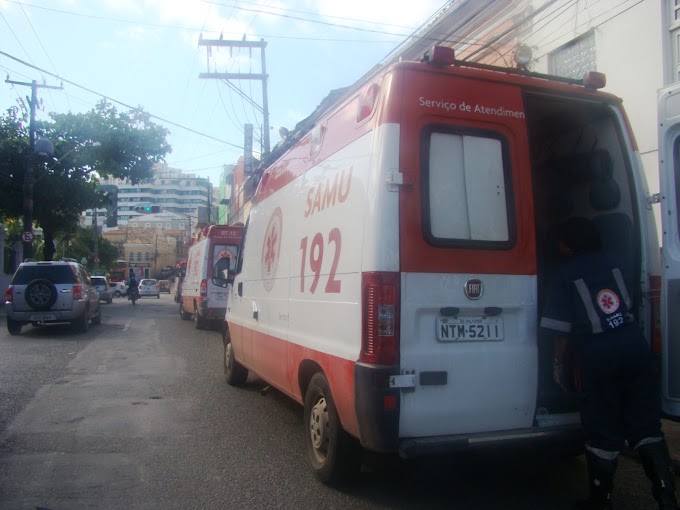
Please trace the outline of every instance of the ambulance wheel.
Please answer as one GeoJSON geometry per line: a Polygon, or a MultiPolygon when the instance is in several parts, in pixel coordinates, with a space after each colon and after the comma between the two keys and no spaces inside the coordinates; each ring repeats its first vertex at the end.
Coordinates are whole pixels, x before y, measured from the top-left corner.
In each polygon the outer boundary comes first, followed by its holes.
{"type": "Polygon", "coordinates": [[[185,311],[183,304],[180,301],[180,316],[182,320],[188,320],[191,318],[191,314],[185,311]]]}
{"type": "Polygon", "coordinates": [[[200,315],[197,308],[196,309],[195,307],[193,316],[194,318],[194,325],[195,329],[200,330],[201,330],[205,329],[206,325],[205,319],[202,317],[200,315]]]}
{"type": "Polygon", "coordinates": [[[242,386],[246,382],[248,375],[248,370],[235,359],[233,348],[228,330],[223,332],[224,354],[224,373],[226,381],[230,386],[242,386]]]}
{"type": "Polygon", "coordinates": [[[331,485],[338,484],[349,481],[358,475],[361,464],[361,448],[358,442],[343,429],[332,397],[327,379],[323,373],[319,372],[311,378],[305,397],[304,414],[305,436],[305,447],[315,475],[322,482],[331,485]]]}

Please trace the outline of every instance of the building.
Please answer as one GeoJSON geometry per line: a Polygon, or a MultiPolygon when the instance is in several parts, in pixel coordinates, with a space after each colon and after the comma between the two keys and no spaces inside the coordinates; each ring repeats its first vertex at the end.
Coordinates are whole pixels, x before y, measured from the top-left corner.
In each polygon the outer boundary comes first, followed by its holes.
{"type": "Polygon", "coordinates": [[[124,230],[124,240],[120,254],[120,258],[129,262],[130,267],[134,267],[141,276],[154,278],[166,267],[175,267],[178,261],[186,258],[193,231],[190,218],[179,214],[164,211],[160,213],[137,216],[128,222],[124,229],[120,229],[104,234],[104,236],[115,234],[120,240],[120,232],[124,230]]]}
{"type": "MultiPolygon", "coordinates": [[[[111,194],[116,203],[107,209],[102,208],[98,210],[97,225],[111,228],[115,225],[125,227],[128,222],[145,213],[140,207],[149,206],[159,206],[160,210],[180,214],[193,219],[194,224],[210,224],[216,221],[214,209],[217,205],[213,195],[213,187],[208,179],[167,167],[164,163],[163,165],[155,165],[153,178],[134,185],[125,180],[112,178],[100,181],[101,187],[111,194]]],[[[83,224],[90,227],[93,223],[92,209],[83,214],[83,224]]]]}

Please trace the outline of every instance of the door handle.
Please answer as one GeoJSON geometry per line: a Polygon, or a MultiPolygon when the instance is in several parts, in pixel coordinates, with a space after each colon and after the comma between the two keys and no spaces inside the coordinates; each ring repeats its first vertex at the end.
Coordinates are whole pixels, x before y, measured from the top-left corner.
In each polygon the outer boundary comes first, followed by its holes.
{"type": "Polygon", "coordinates": [[[243,282],[239,282],[237,286],[237,291],[239,296],[242,297],[243,293],[243,282]]]}

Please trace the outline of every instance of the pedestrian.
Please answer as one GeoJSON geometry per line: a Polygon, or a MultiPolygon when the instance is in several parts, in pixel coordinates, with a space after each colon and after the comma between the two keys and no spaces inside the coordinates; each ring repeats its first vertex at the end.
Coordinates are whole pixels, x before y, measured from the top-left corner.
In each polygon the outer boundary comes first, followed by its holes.
{"type": "Polygon", "coordinates": [[[565,258],[556,269],[556,273],[548,289],[540,326],[551,333],[554,340],[554,379],[562,387],[568,390],[574,383],[581,396],[581,420],[586,440],[586,457],[589,485],[589,498],[578,507],[593,510],[611,509],[614,478],[620,454],[626,443],[639,454],[645,472],[652,482],[652,492],[661,509],[677,509],[672,468],[660,421],[660,395],[649,344],[635,318],[635,307],[625,278],[615,257],[602,251],[599,232],[594,224],[586,218],[571,218],[559,228],[560,249],[565,258]],[[565,373],[566,357],[571,353],[574,357],[575,374],[565,373]]]}
{"type": "Polygon", "coordinates": [[[128,283],[128,287],[127,291],[128,299],[130,299],[130,297],[133,293],[137,292],[138,284],[136,277],[134,273],[130,274],[130,278],[128,283]]]}

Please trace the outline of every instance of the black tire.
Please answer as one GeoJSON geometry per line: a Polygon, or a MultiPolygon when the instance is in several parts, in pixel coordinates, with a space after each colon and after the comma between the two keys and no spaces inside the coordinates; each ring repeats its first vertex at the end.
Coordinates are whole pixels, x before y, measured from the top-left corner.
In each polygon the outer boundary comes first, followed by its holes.
{"type": "Polygon", "coordinates": [[[121,297],[122,295],[123,294],[119,291],[117,289],[114,293],[114,296],[117,297],[121,297]]]}
{"type": "Polygon", "coordinates": [[[190,313],[186,312],[184,308],[182,303],[180,301],[180,318],[183,320],[188,320],[190,319],[192,315],[190,313]]]}
{"type": "Polygon", "coordinates": [[[312,378],[306,391],[304,407],[305,447],[316,478],[329,485],[335,485],[345,483],[357,477],[361,466],[361,448],[358,442],[343,429],[338,416],[326,377],[322,372],[318,372],[312,378]]]}
{"type": "Polygon", "coordinates": [[[16,321],[8,317],[7,318],[7,328],[10,335],[15,336],[21,334],[22,324],[20,321],[16,321]]]}
{"type": "Polygon", "coordinates": [[[88,331],[90,323],[89,314],[89,309],[86,309],[82,316],[80,318],[73,322],[73,325],[76,330],[81,333],[85,333],[88,331]]]}
{"type": "Polygon", "coordinates": [[[102,320],[101,312],[101,308],[100,306],[98,312],[93,318],[92,316],[91,323],[93,325],[100,325],[102,320]]]}
{"type": "Polygon", "coordinates": [[[49,310],[52,305],[56,302],[58,296],[56,287],[50,280],[39,278],[30,282],[27,286],[25,292],[25,299],[27,303],[32,309],[40,311],[49,310]]]}
{"type": "Polygon", "coordinates": [[[202,317],[200,315],[197,308],[196,309],[195,307],[193,316],[194,320],[194,325],[195,329],[199,330],[203,330],[206,326],[205,319],[202,317]]]}
{"type": "Polygon", "coordinates": [[[223,334],[224,354],[223,358],[224,364],[224,373],[226,381],[230,386],[241,386],[245,384],[248,376],[248,370],[235,359],[232,342],[231,344],[229,330],[225,327],[223,334]]]}

